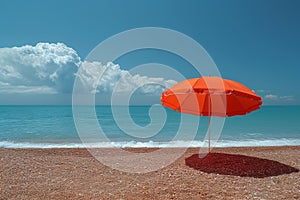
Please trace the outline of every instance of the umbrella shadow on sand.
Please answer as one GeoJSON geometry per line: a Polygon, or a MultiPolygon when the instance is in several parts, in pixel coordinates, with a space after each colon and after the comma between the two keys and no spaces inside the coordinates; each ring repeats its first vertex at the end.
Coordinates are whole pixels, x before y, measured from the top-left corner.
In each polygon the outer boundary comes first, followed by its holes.
{"type": "Polygon", "coordinates": [[[254,157],[242,155],[233,154],[217,153],[211,153],[203,158],[199,158],[199,154],[195,154],[185,159],[186,165],[194,169],[204,172],[209,173],[213,173],[225,175],[231,175],[235,176],[248,177],[263,178],[272,176],[276,176],[284,174],[287,174],[295,172],[299,172],[299,169],[290,166],[276,161],[254,157]]]}

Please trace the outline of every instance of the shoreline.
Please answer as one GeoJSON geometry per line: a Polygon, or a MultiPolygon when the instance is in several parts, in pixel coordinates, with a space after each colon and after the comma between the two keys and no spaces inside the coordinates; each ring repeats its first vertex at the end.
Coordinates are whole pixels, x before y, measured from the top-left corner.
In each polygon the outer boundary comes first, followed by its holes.
{"type": "MultiPolygon", "coordinates": [[[[17,142],[9,141],[0,141],[0,148],[20,148],[29,149],[33,148],[36,149],[40,148],[44,149],[59,148],[204,148],[203,141],[195,140],[191,141],[178,140],[174,141],[163,142],[151,141],[144,142],[134,141],[128,141],[94,142],[89,142],[85,143],[79,142],[56,142],[52,141],[48,142],[33,142],[21,141],[17,142]]],[[[231,140],[219,140],[215,143],[214,148],[223,148],[246,147],[269,147],[292,146],[300,146],[300,139],[296,138],[294,139],[280,139],[258,140],[241,140],[237,141],[231,140]]]]}
{"type": "MultiPolygon", "coordinates": [[[[262,199],[300,199],[300,146],[277,146],[275,147],[237,147],[213,148],[210,158],[199,159],[199,148],[190,148],[179,158],[165,168],[143,174],[135,174],[119,171],[106,166],[94,158],[86,148],[62,148],[44,149],[0,148],[0,192],[0,199],[99,199],[192,199],[251,199],[255,198],[262,199]]],[[[144,153],[147,159],[147,153],[157,150],[157,148],[125,148],[128,152],[144,153]]],[[[177,148],[168,148],[170,154],[177,148]]],[[[161,154],[161,159],[169,155],[161,154]]],[[[102,149],[108,152],[113,149],[102,149]]]]}
{"type": "MultiPolygon", "coordinates": [[[[174,146],[170,147],[154,147],[156,146],[150,147],[133,147],[129,146],[123,147],[87,147],[82,146],[78,147],[0,147],[0,151],[2,149],[12,149],[19,150],[17,149],[32,150],[52,150],[50,149],[57,150],[66,150],[92,149],[195,149],[206,148],[204,147],[178,147],[174,146]]],[[[297,147],[295,148],[300,147],[300,145],[276,145],[272,146],[229,146],[215,147],[211,147],[211,149],[215,150],[215,149],[219,150],[226,149],[235,149],[254,148],[259,148],[257,149],[266,148],[274,148],[297,147]]]]}

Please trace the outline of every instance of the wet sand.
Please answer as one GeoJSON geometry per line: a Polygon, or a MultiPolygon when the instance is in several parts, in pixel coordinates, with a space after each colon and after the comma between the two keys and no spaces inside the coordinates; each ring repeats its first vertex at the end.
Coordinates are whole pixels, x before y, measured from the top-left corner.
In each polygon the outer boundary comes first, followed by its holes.
{"type": "MultiPolygon", "coordinates": [[[[218,148],[213,149],[212,154],[204,158],[199,158],[199,148],[189,148],[186,153],[170,165],[162,169],[144,174],[135,174],[119,171],[106,166],[96,159],[85,149],[0,149],[0,199],[300,199],[300,146],[289,147],[252,147],[218,148]]],[[[157,149],[128,149],[128,151],[141,152],[149,152],[157,149]]],[[[162,154],[162,159],[167,155],[162,154]]]]}

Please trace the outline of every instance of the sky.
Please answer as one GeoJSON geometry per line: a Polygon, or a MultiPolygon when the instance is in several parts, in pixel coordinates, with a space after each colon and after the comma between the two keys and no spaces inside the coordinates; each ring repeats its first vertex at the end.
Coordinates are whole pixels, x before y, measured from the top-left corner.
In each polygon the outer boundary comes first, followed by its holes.
{"type": "MultiPolygon", "coordinates": [[[[94,83],[101,71],[105,70],[105,78],[90,90],[105,99],[115,86],[115,82],[121,77],[126,76],[121,86],[125,88],[140,87],[138,93],[142,95],[151,95],[159,101],[158,95],[162,90],[177,82],[167,77],[154,77],[136,74],[128,74],[128,70],[137,65],[155,62],[165,64],[179,71],[187,78],[199,76],[190,64],[182,59],[164,52],[154,50],[134,52],[112,62],[106,63],[92,63],[84,60],[99,43],[116,34],[133,28],[150,27],[161,27],[178,31],[192,38],[204,47],[216,64],[223,78],[231,79],[240,82],[253,90],[263,98],[264,105],[300,105],[299,79],[300,69],[300,11],[300,2],[296,0],[283,1],[279,0],[254,0],[250,1],[238,0],[218,1],[214,0],[196,1],[155,0],[151,1],[141,0],[129,1],[115,0],[105,1],[89,0],[85,1],[73,0],[60,1],[56,0],[47,1],[33,0],[22,1],[12,0],[2,0],[0,6],[0,104],[70,104],[72,90],[75,74],[80,66],[83,66],[85,74],[83,80],[88,83],[94,83]],[[159,85],[142,86],[146,82],[155,82],[159,85]]],[[[136,104],[142,104],[147,101],[144,99],[136,104]]]]}

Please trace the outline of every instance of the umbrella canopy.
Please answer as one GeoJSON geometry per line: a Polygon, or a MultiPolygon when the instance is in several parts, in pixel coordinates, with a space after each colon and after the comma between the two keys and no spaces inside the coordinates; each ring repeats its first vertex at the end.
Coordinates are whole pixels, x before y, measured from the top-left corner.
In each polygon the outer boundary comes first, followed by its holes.
{"type": "Polygon", "coordinates": [[[245,86],[237,82],[216,77],[206,76],[207,77],[194,78],[183,81],[175,85],[162,93],[161,99],[162,105],[181,112],[191,114],[209,117],[208,122],[208,149],[210,154],[210,116],[217,116],[222,117],[240,115],[244,115],[260,108],[262,101],[261,97],[245,86]]]}
{"type": "Polygon", "coordinates": [[[191,114],[203,116],[219,116],[223,117],[227,116],[244,115],[260,108],[262,101],[261,97],[245,86],[237,82],[216,77],[206,76],[207,77],[194,78],[183,81],[175,85],[162,93],[161,99],[162,105],[181,112],[191,114]]]}

